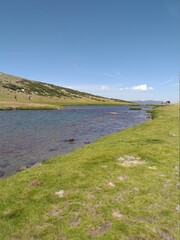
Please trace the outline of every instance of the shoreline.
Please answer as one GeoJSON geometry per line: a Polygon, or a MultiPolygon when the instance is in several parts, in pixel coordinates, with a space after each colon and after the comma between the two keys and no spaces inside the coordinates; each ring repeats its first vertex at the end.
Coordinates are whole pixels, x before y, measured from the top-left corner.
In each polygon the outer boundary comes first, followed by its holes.
{"type": "Polygon", "coordinates": [[[89,102],[61,102],[57,103],[49,102],[47,104],[45,103],[27,103],[29,104],[22,102],[13,102],[9,104],[2,104],[1,100],[0,102],[0,111],[22,110],[60,110],[67,106],[128,106],[134,108],[134,110],[139,110],[139,108],[152,106],[153,107],[159,106],[163,106],[165,105],[157,104],[139,104],[134,102],[126,103],[118,103],[112,102],[114,103],[106,102],[95,102],[97,103],[89,102]]]}
{"type": "MultiPolygon", "coordinates": [[[[65,108],[63,107],[70,106],[130,106],[128,107],[135,106],[139,106],[141,105],[133,104],[122,104],[106,103],[101,103],[103,104],[97,103],[74,103],[76,104],[70,103],[71,104],[66,103],[68,104],[63,104],[59,106],[55,106],[51,105],[49,106],[22,106],[12,107],[10,106],[0,107],[0,111],[23,110],[61,110],[65,108]]],[[[150,105],[145,105],[148,106],[150,105]]]]}

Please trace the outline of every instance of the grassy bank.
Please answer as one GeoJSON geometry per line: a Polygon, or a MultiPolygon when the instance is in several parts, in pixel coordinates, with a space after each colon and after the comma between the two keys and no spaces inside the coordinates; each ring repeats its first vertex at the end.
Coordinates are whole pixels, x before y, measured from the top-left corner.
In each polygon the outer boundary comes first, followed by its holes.
{"type": "Polygon", "coordinates": [[[83,101],[78,101],[70,102],[72,101],[62,102],[46,102],[42,103],[38,102],[34,103],[28,103],[20,102],[22,103],[13,102],[9,102],[1,101],[0,104],[0,110],[58,110],[62,109],[66,106],[88,106],[86,105],[93,106],[112,106],[116,105],[121,106],[127,105],[130,106],[134,106],[137,104],[133,103],[124,104],[122,103],[117,103],[111,102],[113,103],[105,102],[101,103],[97,102],[83,101]]]}
{"type": "Polygon", "coordinates": [[[78,100],[74,99],[74,100],[64,100],[55,99],[51,100],[44,98],[41,97],[41,98],[36,97],[35,99],[30,102],[28,102],[23,99],[21,99],[17,101],[13,101],[12,99],[8,101],[2,100],[0,100],[0,110],[54,110],[61,109],[65,106],[70,106],[89,105],[103,105],[107,106],[112,105],[124,105],[135,106],[138,104],[128,102],[109,100],[105,101],[85,100],[87,99],[78,100]]]}
{"type": "Polygon", "coordinates": [[[52,104],[27,104],[23,103],[19,104],[11,103],[13,104],[1,105],[0,107],[0,111],[7,110],[58,110],[63,109],[63,106],[59,105],[60,106],[55,105],[55,106],[52,104]]]}
{"type": "Polygon", "coordinates": [[[157,107],[153,111],[153,120],[117,133],[104,137],[69,154],[58,156],[39,165],[8,178],[0,181],[1,194],[0,199],[0,239],[23,239],[27,240],[42,239],[59,239],[66,240],[75,239],[79,240],[94,239],[125,239],[132,240],[155,239],[159,240],[178,239],[179,196],[178,169],[179,162],[178,149],[178,105],[157,107]]]}

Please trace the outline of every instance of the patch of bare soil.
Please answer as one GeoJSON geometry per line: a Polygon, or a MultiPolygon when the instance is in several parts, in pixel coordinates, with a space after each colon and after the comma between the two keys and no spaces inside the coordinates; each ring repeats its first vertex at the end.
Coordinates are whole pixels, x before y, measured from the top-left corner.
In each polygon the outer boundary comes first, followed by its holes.
{"type": "Polygon", "coordinates": [[[119,210],[113,210],[112,215],[112,216],[120,220],[121,219],[124,217],[123,214],[120,213],[119,210]]]}
{"type": "Polygon", "coordinates": [[[81,220],[80,217],[80,212],[78,211],[77,210],[74,214],[74,216],[71,220],[69,225],[71,226],[69,227],[75,227],[79,226],[81,220]]]}
{"type": "Polygon", "coordinates": [[[56,216],[54,217],[61,215],[59,214],[63,211],[60,209],[59,208],[59,207],[55,205],[53,205],[52,208],[49,213],[49,216],[56,216]]]}
{"type": "Polygon", "coordinates": [[[119,181],[123,181],[127,180],[127,177],[125,176],[119,176],[118,179],[119,181]]]}
{"type": "Polygon", "coordinates": [[[89,235],[93,237],[101,236],[107,232],[111,230],[111,226],[112,226],[111,222],[107,221],[105,221],[105,222],[101,224],[96,228],[89,231],[89,235]]]}
{"type": "Polygon", "coordinates": [[[123,195],[121,193],[117,193],[119,194],[115,195],[113,199],[115,199],[113,200],[119,203],[123,200],[123,195]]]}
{"type": "Polygon", "coordinates": [[[160,236],[162,240],[175,240],[175,238],[171,235],[165,231],[160,229],[158,229],[157,232],[160,236]]]}
{"type": "Polygon", "coordinates": [[[80,222],[80,218],[76,218],[72,219],[70,223],[70,227],[75,227],[79,226],[80,222]]]}
{"type": "Polygon", "coordinates": [[[128,240],[147,240],[145,238],[141,237],[128,237],[128,240]]]}
{"type": "Polygon", "coordinates": [[[108,188],[115,188],[115,184],[112,182],[108,182],[107,185],[108,188]]]}

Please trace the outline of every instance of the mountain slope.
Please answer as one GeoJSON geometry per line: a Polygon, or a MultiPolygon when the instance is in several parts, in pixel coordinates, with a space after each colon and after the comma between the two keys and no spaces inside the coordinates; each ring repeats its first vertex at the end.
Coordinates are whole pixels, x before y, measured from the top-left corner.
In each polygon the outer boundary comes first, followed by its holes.
{"type": "Polygon", "coordinates": [[[41,82],[29,80],[22,78],[3,73],[0,73],[0,108],[8,108],[6,107],[15,108],[57,108],[64,105],[79,104],[129,104],[131,103],[126,101],[120,100],[107,98],[90,94],[83,92],[78,91],[67,88],[56,86],[52,84],[49,84],[41,82]]]}

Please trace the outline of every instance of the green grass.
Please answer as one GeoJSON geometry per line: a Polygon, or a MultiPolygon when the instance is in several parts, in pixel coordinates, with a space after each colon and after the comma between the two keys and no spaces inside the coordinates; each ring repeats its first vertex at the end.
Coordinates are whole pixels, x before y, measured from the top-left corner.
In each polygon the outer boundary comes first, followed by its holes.
{"type": "Polygon", "coordinates": [[[34,239],[75,239],[79,240],[94,239],[110,240],[123,239],[133,240],[170,239],[179,239],[178,232],[178,220],[179,216],[178,207],[179,202],[178,187],[178,164],[179,157],[178,152],[178,105],[158,107],[153,110],[153,120],[111,135],[101,138],[95,142],[78,149],[71,153],[55,157],[37,166],[0,181],[1,194],[0,199],[0,239],[23,239],[27,240],[34,239]],[[144,164],[131,167],[122,167],[117,159],[121,156],[132,156],[140,158],[144,164]],[[54,193],[63,189],[65,193],[63,198],[60,198],[54,193]]]}

